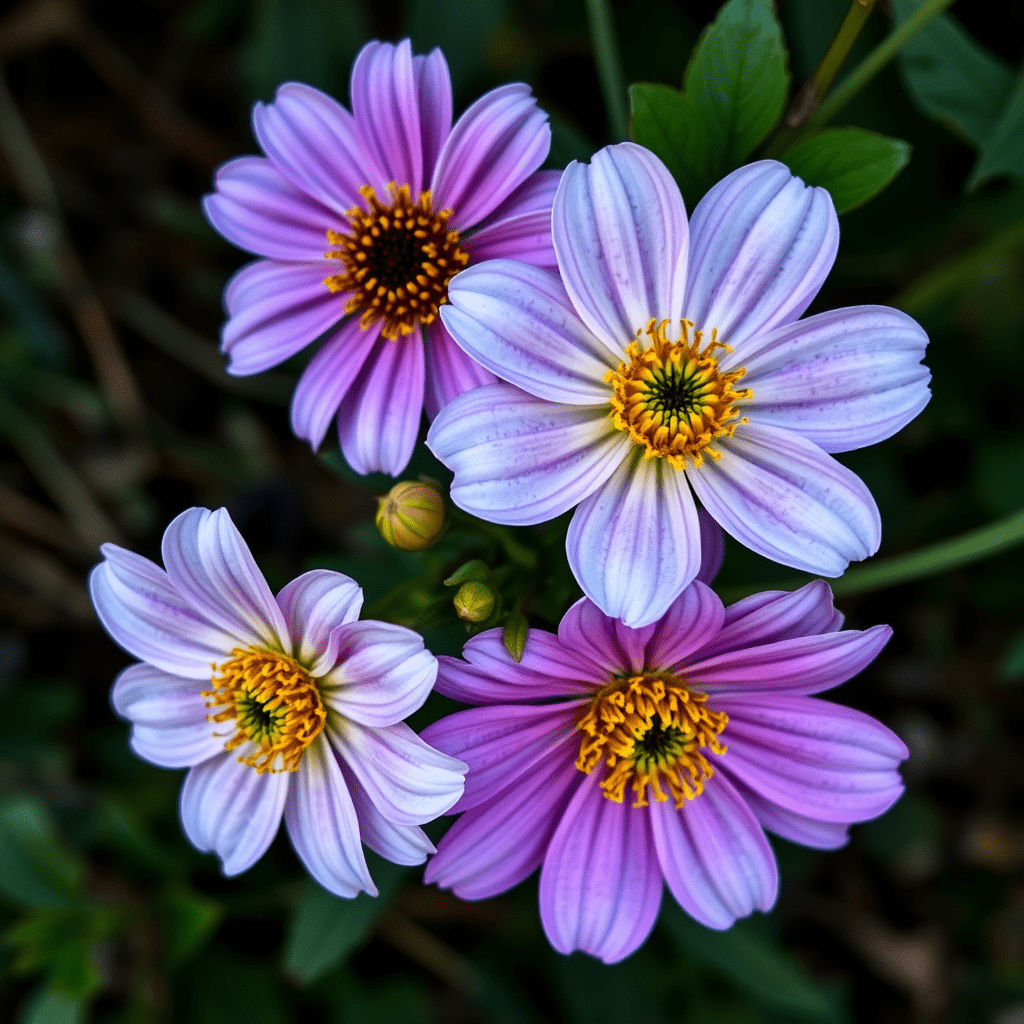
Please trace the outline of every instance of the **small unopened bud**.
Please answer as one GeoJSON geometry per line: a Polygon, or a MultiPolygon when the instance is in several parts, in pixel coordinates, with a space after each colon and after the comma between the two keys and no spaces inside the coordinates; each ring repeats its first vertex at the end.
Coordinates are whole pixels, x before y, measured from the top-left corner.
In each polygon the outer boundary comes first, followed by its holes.
{"type": "Polygon", "coordinates": [[[495,605],[495,596],[492,590],[485,584],[481,582],[467,582],[461,586],[455,595],[453,601],[456,612],[460,619],[469,623],[477,623],[484,622],[491,614],[495,605]]]}
{"type": "Polygon", "coordinates": [[[382,537],[389,545],[405,551],[417,551],[425,549],[435,543],[441,535],[445,514],[444,500],[437,487],[421,481],[405,481],[397,484],[387,494],[379,499],[375,522],[382,537]]]}

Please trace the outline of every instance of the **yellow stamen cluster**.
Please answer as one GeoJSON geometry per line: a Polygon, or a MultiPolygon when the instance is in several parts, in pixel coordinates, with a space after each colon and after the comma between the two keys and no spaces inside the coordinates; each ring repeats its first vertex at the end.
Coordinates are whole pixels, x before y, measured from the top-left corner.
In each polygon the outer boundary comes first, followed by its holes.
{"type": "Polygon", "coordinates": [[[601,786],[606,798],[621,804],[627,786],[634,791],[633,807],[648,806],[648,786],[658,802],[665,802],[671,794],[677,808],[702,793],[704,782],[715,773],[701,748],[725,755],[727,749],[718,739],[728,722],[728,715],[707,708],[706,695],[689,690],[680,680],[666,673],[645,673],[614,681],[595,696],[577,728],[584,733],[575,767],[588,774],[604,759],[609,771],[601,786]]]}
{"type": "Polygon", "coordinates": [[[461,248],[459,233],[447,226],[453,210],[433,211],[431,193],[424,190],[414,204],[409,186],[390,183],[391,204],[381,203],[372,187],[364,186],[359,190],[370,209],[357,205],[347,211],[348,232],[327,231],[328,242],[336,248],[325,253],[326,258],[341,260],[345,272],[327,277],[323,283],[334,293],[351,293],[344,310],[348,313],[361,312],[361,325],[364,329],[383,318],[382,335],[390,341],[412,333],[418,325],[431,323],[437,318],[439,307],[447,302],[447,289],[451,278],[468,264],[468,254],[461,248]]]}
{"type": "Polygon", "coordinates": [[[707,447],[715,438],[732,435],[738,425],[745,423],[733,403],[753,397],[750,389],[737,390],[733,387],[745,374],[744,368],[721,373],[715,353],[719,349],[730,351],[729,347],[717,341],[717,330],[712,329],[710,342],[702,349],[703,332],[695,329],[691,340],[692,321],[683,320],[681,336],[674,343],[667,338],[668,321],[651,320],[645,330],[651,344],[643,349],[638,341],[631,342],[625,351],[631,363],[620,362],[618,370],[607,372],[604,379],[612,385],[611,408],[615,426],[629,434],[636,443],[645,447],[645,458],[665,457],[675,469],[685,469],[687,457],[696,466],[702,465],[704,452],[718,459],[722,453],[707,447]]]}
{"type": "Polygon", "coordinates": [[[246,650],[235,648],[232,659],[222,664],[211,680],[214,689],[203,692],[208,708],[217,709],[206,717],[214,723],[234,720],[236,731],[224,744],[228,751],[250,742],[256,745],[256,751],[238,759],[260,772],[297,771],[303,750],[322,732],[326,716],[317,688],[306,671],[291,658],[281,653],[253,648],[246,650]]]}

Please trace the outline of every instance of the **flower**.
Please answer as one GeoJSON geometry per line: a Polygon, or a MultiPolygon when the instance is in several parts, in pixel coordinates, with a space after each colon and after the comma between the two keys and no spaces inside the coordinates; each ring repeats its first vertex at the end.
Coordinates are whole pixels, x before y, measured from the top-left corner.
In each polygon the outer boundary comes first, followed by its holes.
{"type": "Polygon", "coordinates": [[[507,653],[497,628],[469,639],[462,660],[441,657],[437,689],[447,696],[480,706],[445,717],[423,732],[429,743],[469,764],[465,794],[452,811],[461,814],[426,867],[425,878],[469,900],[489,898],[518,884],[540,866],[540,914],[548,939],[562,953],[583,950],[610,963],[627,956],[642,944],[657,919],[664,882],[683,909],[708,928],[726,929],[739,917],[773,906],[778,888],[776,862],[763,829],[808,846],[831,849],[846,843],[849,824],[881,815],[903,792],[896,765],[909,754],[895,733],[863,713],[810,696],[846,681],[873,660],[892,634],[888,626],[843,631],[827,584],[817,580],[794,592],[761,592],[726,608],[704,583],[692,582],[657,623],[635,630],[605,615],[586,597],[562,618],[557,635],[531,628],[519,665],[507,653]]]}
{"type": "Polygon", "coordinates": [[[506,381],[464,395],[445,408],[432,424],[427,445],[455,475],[451,498],[461,508],[490,521],[516,525],[544,522],[578,505],[566,538],[569,563],[584,592],[606,613],[637,627],[657,621],[696,573],[700,559],[699,528],[692,491],[726,532],[765,557],[812,573],[833,576],[877,550],[881,537],[879,512],[862,480],[828,455],[882,441],[910,421],[927,403],[929,372],[920,362],[928,338],[914,320],[892,308],[862,305],[800,319],[830,270],[838,244],[837,215],[826,190],[807,187],[780,163],[765,160],[740,168],[715,186],[696,207],[689,229],[679,189],[658,157],[633,143],[600,150],[590,165],[571,164],[564,174],[553,204],[552,229],[560,276],[519,262],[501,259],[470,268],[453,281],[441,319],[463,350],[506,381]]]}
{"type": "Polygon", "coordinates": [[[327,332],[331,332],[302,375],[292,399],[291,420],[294,433],[318,449],[336,413],[341,447],[349,464],[361,474],[380,470],[397,476],[407,465],[420,427],[422,406],[432,418],[452,397],[496,378],[461,352],[436,317],[454,273],[479,261],[502,256],[553,267],[549,218],[558,172],[537,172],[551,145],[547,119],[524,84],[504,85],[479,98],[452,126],[452,88],[442,51],[415,57],[407,40],[395,45],[371,41],[356,57],[351,76],[352,114],[326,94],[300,82],[281,85],[273,103],[253,107],[253,131],[266,157],[243,157],[224,164],[216,173],[216,191],[203,200],[207,219],[227,240],[262,258],[238,271],[224,290],[228,319],[221,338],[232,375],[250,375],[279,364],[327,332]]]}
{"type": "Polygon", "coordinates": [[[436,661],[415,632],[386,622],[357,621],[363,593],[354,580],[340,573],[313,569],[286,585],[275,598],[225,509],[192,508],[179,515],[166,529],[161,547],[166,571],[145,558],[111,543],[102,547],[104,559],[90,575],[90,591],[99,619],[116,642],[142,661],[121,672],[111,691],[115,711],[132,723],[130,746],[142,758],[163,768],[190,768],[181,793],[181,819],[186,836],[198,849],[219,855],[225,875],[239,874],[257,861],[273,840],[283,815],[291,842],[310,874],[327,890],[344,897],[377,892],[368,871],[360,840],[393,863],[420,864],[434,848],[418,826],[448,810],[462,793],[465,765],[428,746],[402,720],[423,704],[436,678],[436,661]]]}

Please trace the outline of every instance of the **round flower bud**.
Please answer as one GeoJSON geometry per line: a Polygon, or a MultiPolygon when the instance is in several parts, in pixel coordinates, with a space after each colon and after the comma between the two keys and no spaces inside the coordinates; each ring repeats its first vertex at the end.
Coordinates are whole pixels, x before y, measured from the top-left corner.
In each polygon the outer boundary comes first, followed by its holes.
{"type": "Polygon", "coordinates": [[[484,622],[491,614],[495,605],[495,596],[492,590],[485,584],[481,582],[467,582],[461,586],[455,595],[453,601],[456,612],[460,619],[469,623],[477,623],[484,622]]]}
{"type": "Polygon", "coordinates": [[[440,538],[445,516],[444,499],[435,485],[419,481],[405,481],[397,484],[384,496],[379,499],[375,522],[382,537],[389,545],[405,551],[419,551],[431,546],[440,538]]]}

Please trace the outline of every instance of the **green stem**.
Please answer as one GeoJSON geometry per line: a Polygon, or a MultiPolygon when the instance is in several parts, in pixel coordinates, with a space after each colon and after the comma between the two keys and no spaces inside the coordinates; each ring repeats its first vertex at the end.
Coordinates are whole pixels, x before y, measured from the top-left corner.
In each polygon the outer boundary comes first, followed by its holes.
{"type": "Polygon", "coordinates": [[[586,0],[595,60],[606,107],[609,131],[615,142],[628,140],[629,128],[624,77],[614,26],[614,22],[609,0],[586,0]]]}
{"type": "Polygon", "coordinates": [[[937,16],[952,4],[955,0],[927,0],[916,12],[886,37],[843,81],[835,90],[826,97],[808,123],[816,128],[827,123],[869,82],[886,66],[890,63],[915,34],[922,30],[937,16]]]}

